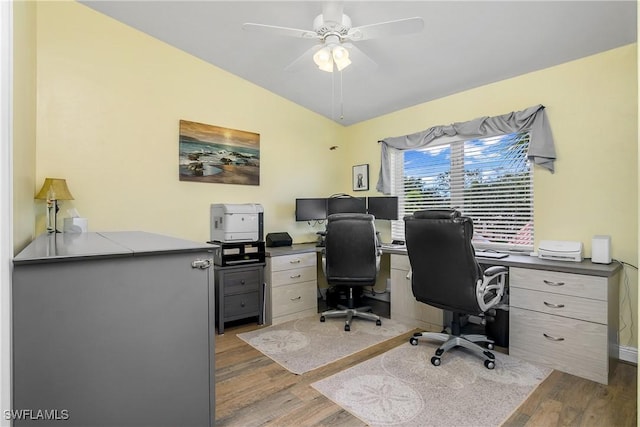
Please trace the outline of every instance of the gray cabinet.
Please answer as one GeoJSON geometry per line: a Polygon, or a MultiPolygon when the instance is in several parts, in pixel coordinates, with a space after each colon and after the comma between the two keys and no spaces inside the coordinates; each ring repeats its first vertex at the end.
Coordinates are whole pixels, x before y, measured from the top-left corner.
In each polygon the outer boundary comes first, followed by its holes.
{"type": "Polygon", "coordinates": [[[215,277],[215,283],[217,307],[217,320],[218,334],[223,334],[225,322],[253,317],[257,318],[258,324],[262,324],[264,320],[263,316],[264,310],[264,262],[248,265],[224,267],[216,266],[215,277]]]}
{"type": "MultiPolygon", "coordinates": [[[[73,235],[57,234],[41,236],[14,259],[13,284],[13,410],[58,410],[57,415],[68,414],[68,420],[58,422],[71,426],[212,426],[215,420],[214,371],[214,309],[213,268],[210,264],[212,246],[152,234],[151,233],[85,233],[73,235]]],[[[13,425],[47,425],[42,421],[28,418],[13,425]]]]}
{"type": "Polygon", "coordinates": [[[618,322],[619,317],[618,274],[608,277],[550,271],[542,271],[523,268],[510,268],[510,354],[528,360],[604,384],[608,383],[618,358],[618,322]]]}

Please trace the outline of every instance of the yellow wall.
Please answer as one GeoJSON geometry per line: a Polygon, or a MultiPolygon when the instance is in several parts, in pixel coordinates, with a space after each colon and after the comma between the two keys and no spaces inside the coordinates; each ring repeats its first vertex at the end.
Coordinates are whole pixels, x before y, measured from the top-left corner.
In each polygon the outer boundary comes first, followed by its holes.
{"type": "MultiPolygon", "coordinates": [[[[316,229],[293,221],[295,197],[323,197],[338,192],[351,192],[351,166],[366,163],[370,164],[370,192],[361,194],[374,195],[379,163],[378,139],[422,130],[431,126],[516,111],[539,103],[546,105],[559,156],[556,174],[535,169],[536,239],[578,239],[585,244],[585,256],[589,256],[593,234],[611,234],[614,258],[638,264],[637,94],[637,48],[632,45],[436,100],[346,128],[74,2],[37,3],[37,142],[35,154],[29,154],[30,144],[18,149],[25,171],[15,171],[16,181],[26,180],[29,195],[16,194],[14,232],[22,237],[33,224],[33,196],[45,177],[65,177],[76,200],[62,203],[61,218],[71,206],[89,219],[90,230],[147,230],[202,241],[209,238],[209,204],[252,202],[264,204],[266,231],[288,231],[297,242],[314,240],[316,229]],[[178,177],[178,121],[183,119],[254,132],[261,134],[261,186],[249,186],[179,182],[178,177]],[[35,157],[35,175],[30,172],[29,156],[35,157]]],[[[621,334],[621,344],[637,347],[637,272],[629,268],[628,300],[621,308],[627,327],[621,334]],[[635,322],[631,338],[631,312],[635,322]]],[[[35,205],[38,233],[44,229],[44,205],[38,201],[35,205]]],[[[25,108],[25,124],[33,120],[29,108],[25,108]]],[[[27,49],[33,46],[28,37],[22,38],[27,49]]]]}
{"type": "Polygon", "coordinates": [[[23,248],[33,239],[35,231],[34,220],[34,197],[33,189],[35,185],[36,117],[36,4],[32,2],[13,2],[14,35],[13,66],[13,200],[14,231],[13,236],[14,253],[18,252],[23,248]]]}
{"type": "MultiPolygon", "coordinates": [[[[339,137],[342,127],[312,112],[75,2],[38,3],[37,62],[38,88],[36,180],[38,188],[46,177],[65,177],[75,201],[62,203],[60,217],[68,216],[66,210],[72,206],[89,219],[89,230],[139,230],[158,232],[199,241],[209,240],[209,207],[211,203],[261,203],[265,208],[265,231],[288,231],[298,241],[313,241],[317,230],[294,220],[294,198],[299,197],[324,197],[333,193],[334,179],[351,179],[338,160],[339,152],[329,150],[339,137]],[[178,178],[178,132],[180,119],[260,133],[260,186],[181,182],[178,178]]],[[[38,230],[44,229],[44,203],[37,202],[38,230]]]]}
{"type": "MultiPolygon", "coordinates": [[[[380,154],[376,141],[385,137],[404,135],[434,126],[473,119],[477,117],[499,115],[538,104],[545,104],[555,141],[558,158],[554,175],[538,167],[534,170],[535,239],[576,240],[583,242],[586,256],[591,256],[591,243],[593,235],[604,234],[612,236],[612,254],[615,259],[638,265],[638,194],[637,153],[638,145],[637,50],[634,44],[536,72],[488,85],[423,104],[349,127],[345,131],[346,140],[351,142],[349,155],[355,163],[369,163],[374,173],[372,188],[375,188],[380,162],[380,154]]],[[[621,334],[621,344],[637,347],[637,270],[625,267],[629,280],[621,284],[621,308],[627,327],[621,334]],[[631,310],[633,314],[634,332],[631,338],[631,310]]]]}

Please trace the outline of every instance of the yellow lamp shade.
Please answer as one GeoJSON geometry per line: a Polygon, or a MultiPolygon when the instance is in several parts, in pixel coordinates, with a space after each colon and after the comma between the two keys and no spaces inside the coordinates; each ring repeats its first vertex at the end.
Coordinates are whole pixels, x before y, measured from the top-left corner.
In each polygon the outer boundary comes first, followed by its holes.
{"type": "Polygon", "coordinates": [[[74,199],[69,190],[65,179],[53,178],[46,178],[44,183],[42,187],[35,197],[36,199],[49,200],[74,200],[74,199]]]}

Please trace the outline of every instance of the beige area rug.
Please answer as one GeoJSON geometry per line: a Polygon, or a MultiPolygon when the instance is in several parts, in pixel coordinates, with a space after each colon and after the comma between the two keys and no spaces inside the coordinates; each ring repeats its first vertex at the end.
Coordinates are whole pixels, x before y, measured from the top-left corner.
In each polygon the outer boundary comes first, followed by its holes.
{"type": "Polygon", "coordinates": [[[320,392],[352,414],[371,426],[498,426],[508,418],[513,412],[550,373],[551,369],[538,367],[516,358],[496,352],[496,368],[490,371],[484,367],[482,360],[459,348],[444,354],[441,366],[435,367],[429,362],[437,345],[422,341],[416,347],[406,343],[381,355],[311,385],[320,392]]]}
{"type": "Polygon", "coordinates": [[[257,349],[288,370],[296,374],[302,374],[335,361],[402,334],[414,329],[390,319],[382,318],[382,325],[377,327],[374,321],[359,319],[354,319],[351,324],[351,331],[344,332],[344,318],[327,318],[325,322],[320,322],[319,315],[287,322],[246,333],[238,334],[238,337],[257,349]]]}

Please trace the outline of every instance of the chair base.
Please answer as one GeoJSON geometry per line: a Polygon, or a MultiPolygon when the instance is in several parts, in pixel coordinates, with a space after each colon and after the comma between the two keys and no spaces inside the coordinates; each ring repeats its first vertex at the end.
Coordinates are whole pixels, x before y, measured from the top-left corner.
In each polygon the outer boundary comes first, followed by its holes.
{"type": "Polygon", "coordinates": [[[338,309],[334,310],[328,310],[321,313],[320,321],[324,323],[325,318],[342,317],[346,316],[345,327],[344,326],[345,331],[350,331],[351,320],[355,317],[357,317],[369,320],[376,321],[376,325],[381,326],[381,321],[379,316],[371,312],[371,307],[366,306],[357,308],[349,308],[342,305],[338,305],[338,309]]]}
{"type": "Polygon", "coordinates": [[[485,335],[477,334],[469,334],[451,335],[446,333],[426,332],[420,332],[413,335],[409,342],[413,345],[417,345],[420,338],[438,341],[443,343],[436,351],[434,356],[432,357],[431,362],[434,366],[438,366],[442,363],[440,359],[444,352],[456,347],[462,347],[468,349],[478,356],[484,359],[484,366],[489,369],[494,369],[495,365],[495,355],[489,350],[493,349],[494,341],[485,335]],[[480,346],[477,342],[487,342],[487,348],[480,346]]]}

